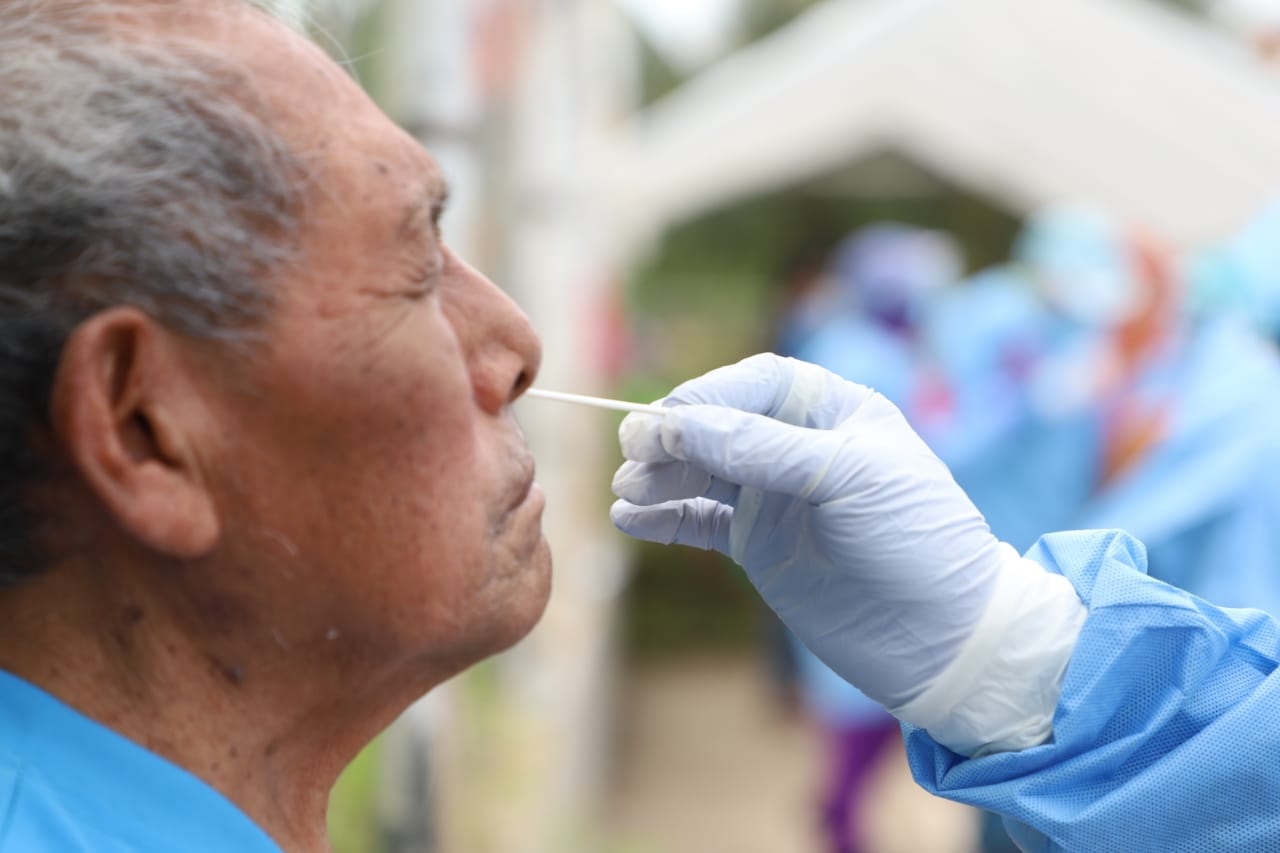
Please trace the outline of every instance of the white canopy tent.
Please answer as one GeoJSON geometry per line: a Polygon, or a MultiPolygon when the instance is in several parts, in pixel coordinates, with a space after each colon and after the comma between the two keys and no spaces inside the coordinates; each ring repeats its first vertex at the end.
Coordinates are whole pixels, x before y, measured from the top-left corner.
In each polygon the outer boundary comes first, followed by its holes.
{"type": "Polygon", "coordinates": [[[1058,201],[1089,201],[1151,227],[1179,246],[1194,246],[1226,234],[1280,190],[1280,77],[1219,31],[1146,0],[829,0],[778,33],[724,60],[633,119],[609,149],[602,165],[623,253],[665,226],[750,195],[787,186],[885,148],[898,150],[955,183],[972,188],[1019,214],[1058,201]]]}

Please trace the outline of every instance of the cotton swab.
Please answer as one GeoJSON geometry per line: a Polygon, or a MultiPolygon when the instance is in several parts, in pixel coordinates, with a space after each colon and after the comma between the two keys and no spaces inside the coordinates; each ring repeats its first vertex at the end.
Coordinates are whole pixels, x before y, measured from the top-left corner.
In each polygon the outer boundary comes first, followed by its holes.
{"type": "Polygon", "coordinates": [[[601,408],[621,411],[646,413],[656,415],[666,415],[669,410],[664,407],[563,392],[552,391],[535,388],[528,388],[525,393],[527,396],[560,401],[601,408]]]}

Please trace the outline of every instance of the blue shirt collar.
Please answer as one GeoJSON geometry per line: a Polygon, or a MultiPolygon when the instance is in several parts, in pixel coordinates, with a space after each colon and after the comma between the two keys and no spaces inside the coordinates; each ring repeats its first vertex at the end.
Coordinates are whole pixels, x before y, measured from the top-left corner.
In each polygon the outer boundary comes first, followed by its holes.
{"type": "Polygon", "coordinates": [[[50,694],[9,673],[0,670],[0,754],[21,762],[27,774],[35,773],[46,788],[82,818],[119,832],[124,840],[134,836],[150,839],[172,838],[177,848],[192,853],[234,850],[249,853],[279,853],[280,848],[234,804],[194,775],[69,707],[50,694]]]}

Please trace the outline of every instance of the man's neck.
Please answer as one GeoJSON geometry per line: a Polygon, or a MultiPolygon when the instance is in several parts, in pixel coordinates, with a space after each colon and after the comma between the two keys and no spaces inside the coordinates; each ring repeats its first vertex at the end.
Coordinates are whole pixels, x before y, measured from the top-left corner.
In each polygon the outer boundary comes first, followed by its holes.
{"type": "Polygon", "coordinates": [[[340,771],[400,710],[429,687],[414,679],[364,671],[358,677],[342,678],[343,667],[319,660],[308,649],[295,647],[273,630],[207,632],[180,616],[168,602],[142,592],[140,585],[101,582],[102,574],[81,566],[62,566],[0,594],[0,667],[48,692],[80,712],[192,773],[231,800],[286,851],[327,851],[326,816],[329,792],[340,771]],[[376,685],[400,685],[379,690],[376,685]]]}

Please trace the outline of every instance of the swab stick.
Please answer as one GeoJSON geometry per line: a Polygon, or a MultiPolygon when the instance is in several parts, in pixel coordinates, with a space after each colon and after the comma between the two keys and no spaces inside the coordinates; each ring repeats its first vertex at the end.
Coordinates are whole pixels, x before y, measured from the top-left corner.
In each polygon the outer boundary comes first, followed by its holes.
{"type": "Polygon", "coordinates": [[[552,391],[535,388],[528,388],[525,393],[527,396],[560,401],[607,409],[630,412],[639,412],[657,415],[665,415],[669,411],[665,407],[562,392],[552,391]]]}

